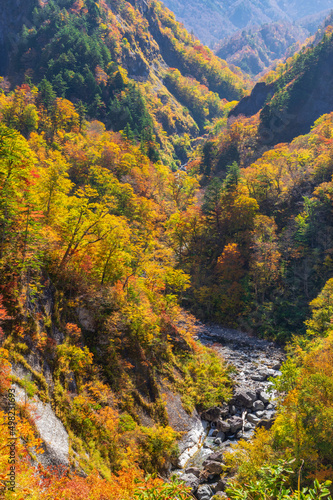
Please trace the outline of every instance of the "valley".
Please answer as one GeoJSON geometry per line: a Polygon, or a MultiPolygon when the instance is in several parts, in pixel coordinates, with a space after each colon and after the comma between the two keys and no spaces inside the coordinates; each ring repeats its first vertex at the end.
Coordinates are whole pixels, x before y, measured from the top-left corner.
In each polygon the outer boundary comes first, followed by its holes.
{"type": "Polygon", "coordinates": [[[177,21],[180,5],[172,3],[173,13],[157,0],[4,0],[0,9],[0,422],[0,494],[7,500],[201,500],[307,500],[332,497],[333,459],[333,218],[333,119],[332,82],[333,22],[329,2],[264,2],[186,3],[184,13],[204,28],[201,41],[177,21]],[[216,53],[202,43],[206,35],[215,47],[216,53]]]}

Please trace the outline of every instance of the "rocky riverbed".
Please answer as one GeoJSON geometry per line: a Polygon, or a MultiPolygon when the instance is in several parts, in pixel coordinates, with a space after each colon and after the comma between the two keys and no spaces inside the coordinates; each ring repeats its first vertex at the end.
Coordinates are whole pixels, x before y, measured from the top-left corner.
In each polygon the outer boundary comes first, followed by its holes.
{"type": "Polygon", "coordinates": [[[253,435],[256,427],[270,428],[274,421],[276,409],[275,393],[269,390],[271,383],[268,379],[280,375],[279,369],[284,359],[284,351],[272,342],[253,337],[240,331],[227,329],[214,325],[200,327],[198,331],[198,339],[204,344],[211,347],[221,354],[225,360],[235,368],[232,377],[235,383],[233,398],[229,403],[209,409],[201,414],[193,429],[180,442],[179,470],[173,471],[192,488],[192,492],[198,500],[210,500],[215,494],[219,498],[227,498],[224,492],[226,481],[220,476],[223,471],[223,454],[228,450],[240,439],[250,440],[253,435]]]}

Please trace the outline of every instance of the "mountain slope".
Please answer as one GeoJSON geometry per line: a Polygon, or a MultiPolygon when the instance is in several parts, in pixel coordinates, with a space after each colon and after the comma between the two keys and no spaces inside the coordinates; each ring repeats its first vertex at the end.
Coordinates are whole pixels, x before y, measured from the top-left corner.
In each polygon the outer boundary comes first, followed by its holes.
{"type": "Polygon", "coordinates": [[[229,63],[239,67],[246,73],[256,75],[262,72],[270,66],[274,61],[288,55],[292,55],[299,47],[300,43],[304,42],[309,35],[308,31],[287,21],[266,24],[260,28],[239,32],[232,36],[221,41],[216,48],[216,54],[229,63]]]}
{"type": "Polygon", "coordinates": [[[311,17],[316,15],[317,23],[316,27],[332,7],[330,0],[320,0],[316,2],[303,2],[296,0],[289,2],[282,0],[228,0],[222,3],[215,0],[207,0],[203,2],[196,0],[187,0],[183,2],[176,0],[166,0],[164,4],[175,13],[178,20],[184,23],[187,29],[192,30],[197,37],[205,44],[212,46],[223,38],[241,29],[281,20],[296,21],[302,24],[305,28],[311,25],[311,17]]]}
{"type": "Polygon", "coordinates": [[[262,141],[266,144],[274,144],[291,140],[295,137],[308,132],[316,119],[325,113],[333,111],[333,101],[331,89],[333,84],[333,38],[328,27],[328,32],[317,45],[303,50],[292,59],[284,68],[281,75],[276,74],[276,79],[270,83],[259,83],[253,90],[251,96],[244,98],[231,113],[233,117],[239,115],[252,116],[261,110],[259,132],[262,141]]]}
{"type": "MultiPolygon", "coordinates": [[[[8,75],[12,83],[19,84],[23,81],[52,86],[51,91],[77,104],[82,101],[81,111],[91,118],[97,118],[114,131],[126,130],[127,135],[148,145],[150,157],[164,155],[170,161],[186,158],[186,149],[177,147],[184,133],[189,137],[184,142],[196,137],[213,118],[223,116],[223,102],[219,99],[236,100],[243,95],[245,83],[240,73],[229,68],[226,62],[222,61],[190,35],[176,21],[173,15],[158,2],[148,1],[118,2],[114,1],[107,3],[101,0],[97,4],[91,0],[58,0],[42,4],[32,12],[35,2],[31,0],[24,9],[31,14],[31,19],[23,29],[21,37],[9,53],[12,63],[9,68],[8,75]],[[179,91],[176,96],[163,83],[169,66],[177,68],[183,76],[182,85],[185,89],[183,98],[179,100],[179,91]],[[197,100],[217,102],[213,110],[211,106],[198,124],[194,117],[197,100]]],[[[7,34],[7,39],[15,34],[17,40],[18,23],[7,34]]]]}

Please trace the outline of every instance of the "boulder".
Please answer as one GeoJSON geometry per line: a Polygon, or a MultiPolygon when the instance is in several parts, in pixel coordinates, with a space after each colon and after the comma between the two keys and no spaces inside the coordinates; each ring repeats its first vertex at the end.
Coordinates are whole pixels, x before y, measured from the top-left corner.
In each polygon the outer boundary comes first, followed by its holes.
{"type": "Polygon", "coordinates": [[[215,422],[224,417],[227,417],[229,414],[229,406],[225,403],[223,403],[221,407],[213,407],[205,411],[201,414],[201,418],[209,422],[215,422]]]}
{"type": "Polygon", "coordinates": [[[243,425],[243,421],[242,418],[236,416],[232,416],[228,421],[228,422],[230,425],[230,432],[234,434],[236,432],[241,429],[242,429],[243,425]]]}
{"type": "Polygon", "coordinates": [[[209,485],[200,485],[196,493],[196,496],[198,500],[210,500],[213,494],[213,493],[209,485]]]}
{"type": "Polygon", "coordinates": [[[265,414],[265,412],[261,410],[260,411],[256,411],[256,415],[258,418],[262,418],[265,414]]]}
{"type": "Polygon", "coordinates": [[[227,483],[228,482],[224,479],[220,479],[216,484],[214,487],[214,493],[216,493],[224,491],[227,483]]]}
{"type": "Polygon", "coordinates": [[[218,420],[217,423],[217,429],[222,432],[225,433],[229,432],[231,428],[229,422],[221,420],[218,420]]]}
{"type": "Polygon", "coordinates": [[[231,415],[235,415],[237,412],[237,410],[235,406],[233,405],[231,405],[230,407],[230,411],[229,409],[231,415]]]}
{"type": "Polygon", "coordinates": [[[264,404],[261,400],[256,400],[258,401],[254,401],[252,407],[254,411],[261,411],[265,409],[265,405],[264,404]]]}
{"type": "Polygon", "coordinates": [[[236,406],[246,407],[247,408],[251,408],[251,407],[253,403],[256,399],[256,394],[250,390],[246,390],[242,389],[244,390],[237,390],[235,394],[234,399],[236,406]]]}
{"type": "Polygon", "coordinates": [[[250,413],[248,414],[247,415],[247,420],[251,423],[257,425],[260,421],[260,420],[257,416],[250,413]]]}
{"type": "Polygon", "coordinates": [[[214,407],[205,411],[201,414],[201,418],[209,422],[213,422],[218,420],[221,418],[222,414],[221,408],[219,407],[214,407]]]}
{"type": "Polygon", "coordinates": [[[223,453],[221,452],[214,452],[207,457],[207,461],[211,461],[222,462],[223,460],[223,453]]]}
{"type": "Polygon", "coordinates": [[[201,472],[199,468],[195,467],[190,467],[186,469],[185,472],[187,475],[192,474],[196,477],[199,478],[200,476],[200,472],[201,472]]]}
{"type": "Polygon", "coordinates": [[[188,473],[181,475],[179,479],[182,481],[184,481],[186,486],[190,487],[192,490],[192,492],[196,491],[200,483],[200,481],[198,477],[192,473],[186,474],[188,473]]]}
{"type": "Polygon", "coordinates": [[[219,473],[220,475],[223,470],[223,465],[221,462],[217,461],[211,461],[207,460],[203,463],[203,468],[204,466],[205,470],[212,474],[218,475],[219,473]]]}
{"type": "Polygon", "coordinates": [[[218,446],[221,446],[223,442],[223,439],[219,437],[218,437],[214,439],[214,444],[218,446]]]}
{"type": "Polygon", "coordinates": [[[259,400],[261,400],[264,404],[268,404],[270,400],[270,396],[267,392],[263,391],[260,391],[259,394],[259,400]]]}
{"type": "Polygon", "coordinates": [[[259,422],[258,425],[259,428],[264,428],[268,430],[271,428],[274,422],[274,421],[273,417],[272,419],[264,419],[259,422]]]}
{"type": "Polygon", "coordinates": [[[244,426],[244,430],[246,431],[254,429],[255,426],[251,423],[247,421],[245,421],[244,426]]]}

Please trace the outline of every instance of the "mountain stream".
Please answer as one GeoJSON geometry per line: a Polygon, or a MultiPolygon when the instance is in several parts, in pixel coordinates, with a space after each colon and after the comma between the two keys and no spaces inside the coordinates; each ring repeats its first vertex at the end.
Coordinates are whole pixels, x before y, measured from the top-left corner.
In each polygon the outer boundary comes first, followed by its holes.
{"type": "Polygon", "coordinates": [[[234,392],[232,400],[227,404],[209,409],[201,414],[194,429],[183,438],[180,448],[182,452],[179,458],[179,469],[173,472],[192,487],[192,494],[199,500],[210,500],[215,494],[217,498],[228,498],[224,492],[226,479],[221,479],[220,475],[223,471],[223,456],[226,450],[232,450],[232,446],[240,439],[250,440],[256,427],[264,427],[268,429],[274,421],[276,409],[276,394],[268,389],[273,384],[267,379],[280,375],[279,370],[285,356],[283,350],[272,342],[254,337],[240,331],[223,328],[215,325],[201,326],[198,330],[198,340],[217,351],[234,369],[231,376],[234,381],[234,392]]]}

